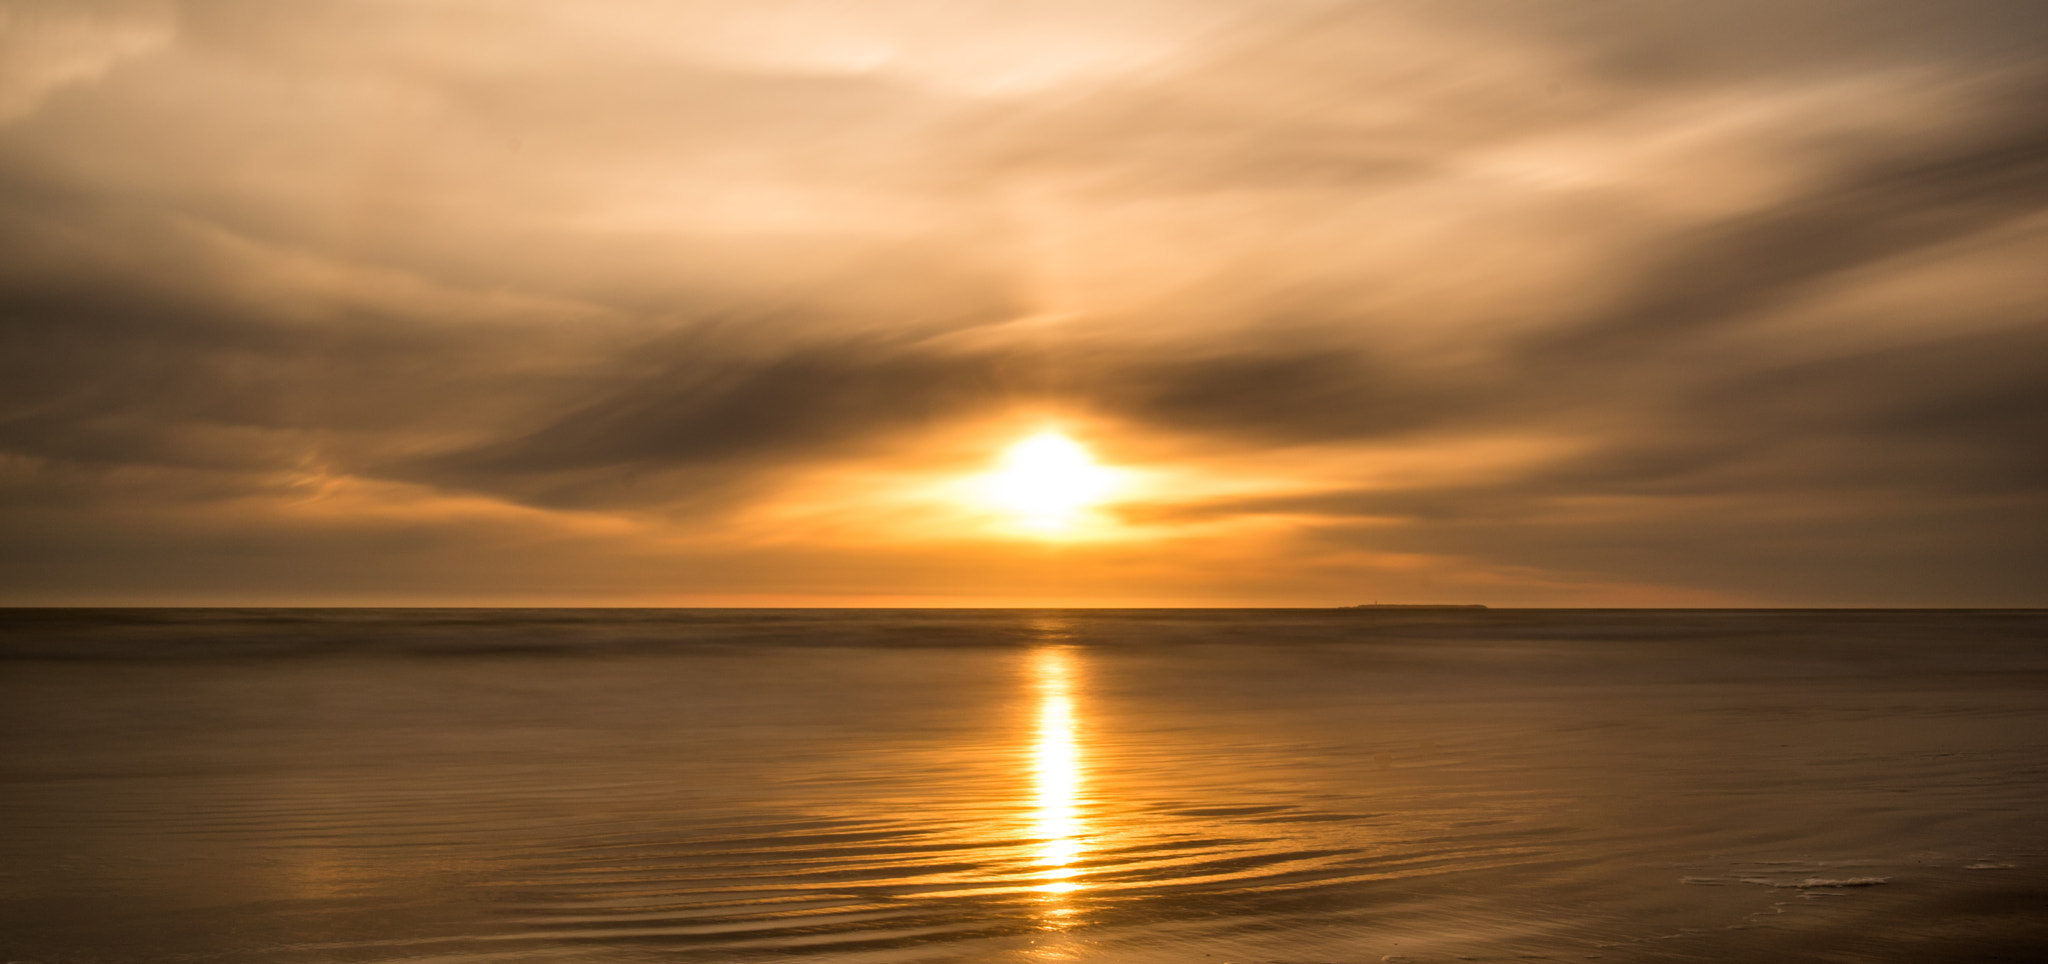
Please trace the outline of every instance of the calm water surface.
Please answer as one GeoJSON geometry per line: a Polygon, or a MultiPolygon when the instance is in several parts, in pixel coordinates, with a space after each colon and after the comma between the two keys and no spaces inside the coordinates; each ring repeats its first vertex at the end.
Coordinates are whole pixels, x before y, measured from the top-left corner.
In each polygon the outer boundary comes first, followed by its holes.
{"type": "Polygon", "coordinates": [[[0,960],[19,962],[956,961],[1028,962],[1701,961],[2048,960],[2048,612],[1224,611],[13,610],[0,616],[0,960]]]}

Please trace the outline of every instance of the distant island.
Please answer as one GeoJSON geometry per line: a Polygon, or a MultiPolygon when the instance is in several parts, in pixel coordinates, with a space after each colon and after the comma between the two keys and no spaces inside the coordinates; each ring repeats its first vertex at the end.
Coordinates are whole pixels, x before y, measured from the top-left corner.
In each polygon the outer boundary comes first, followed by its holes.
{"type": "Polygon", "coordinates": [[[1489,608],[1482,604],[1392,604],[1372,603],[1349,606],[1336,607],[1340,609],[1375,609],[1426,610],[1481,610],[1489,608]]]}

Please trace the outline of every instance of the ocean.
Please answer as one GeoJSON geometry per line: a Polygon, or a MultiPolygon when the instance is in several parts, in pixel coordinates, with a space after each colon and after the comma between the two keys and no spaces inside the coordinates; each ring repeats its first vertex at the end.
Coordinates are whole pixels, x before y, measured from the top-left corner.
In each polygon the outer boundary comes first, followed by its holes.
{"type": "Polygon", "coordinates": [[[1916,962],[2048,960],[2048,611],[1238,610],[21,610],[0,612],[0,962],[638,962],[1321,964],[1392,961],[1916,962]]]}

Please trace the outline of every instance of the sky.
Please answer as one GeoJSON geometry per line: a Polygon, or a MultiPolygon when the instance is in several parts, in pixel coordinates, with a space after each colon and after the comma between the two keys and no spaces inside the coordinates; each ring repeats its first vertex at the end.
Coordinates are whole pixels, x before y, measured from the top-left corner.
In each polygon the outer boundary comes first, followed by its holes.
{"type": "Polygon", "coordinates": [[[1256,0],[487,0],[10,0],[0,4],[0,605],[1325,606],[1375,602],[1553,606],[2048,606],[2048,9],[2035,0],[1256,0]],[[1074,470],[1033,476],[1020,450],[1074,470]]]}

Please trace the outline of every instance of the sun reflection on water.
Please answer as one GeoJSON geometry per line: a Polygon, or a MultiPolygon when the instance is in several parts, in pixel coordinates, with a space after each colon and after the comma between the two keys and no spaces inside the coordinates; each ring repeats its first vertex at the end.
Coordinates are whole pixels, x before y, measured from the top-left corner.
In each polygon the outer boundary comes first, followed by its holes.
{"type": "MultiPolygon", "coordinates": [[[[1033,836],[1037,842],[1034,890],[1050,895],[1066,894],[1081,889],[1080,870],[1075,865],[1085,850],[1086,840],[1081,811],[1083,769],[1078,740],[1074,699],[1075,660],[1070,648],[1056,645],[1037,650],[1033,655],[1032,675],[1038,694],[1038,721],[1033,774],[1037,795],[1033,836]]],[[[1051,916],[1058,917],[1064,912],[1055,908],[1051,916]]]]}

